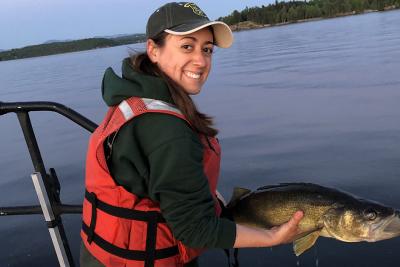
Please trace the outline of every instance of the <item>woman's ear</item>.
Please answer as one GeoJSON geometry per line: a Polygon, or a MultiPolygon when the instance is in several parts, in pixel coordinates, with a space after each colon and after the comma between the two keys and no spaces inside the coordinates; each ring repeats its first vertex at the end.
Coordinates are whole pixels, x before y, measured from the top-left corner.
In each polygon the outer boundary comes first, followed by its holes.
{"type": "Polygon", "coordinates": [[[157,63],[158,59],[158,51],[159,51],[158,47],[152,39],[148,39],[146,43],[146,46],[147,54],[150,59],[153,63],[157,63]]]}

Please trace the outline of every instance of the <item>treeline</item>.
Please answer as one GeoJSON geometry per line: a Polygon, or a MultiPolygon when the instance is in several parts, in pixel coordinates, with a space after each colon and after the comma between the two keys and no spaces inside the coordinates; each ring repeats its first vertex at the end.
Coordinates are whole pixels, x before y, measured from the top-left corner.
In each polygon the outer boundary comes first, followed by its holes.
{"type": "Polygon", "coordinates": [[[98,48],[102,48],[115,46],[134,43],[143,42],[145,41],[145,34],[135,34],[114,38],[91,38],[73,41],[57,42],[28,46],[23,48],[13,49],[5,51],[0,52],[0,61],[10,60],[17,59],[41,56],[58,54],[63,53],[87,50],[98,48]]]}
{"type": "Polygon", "coordinates": [[[235,10],[228,16],[217,19],[230,25],[234,25],[241,22],[250,21],[261,25],[270,24],[272,25],[282,23],[286,23],[315,18],[325,18],[334,17],[342,15],[362,13],[371,10],[383,11],[389,9],[400,8],[400,0],[313,0],[309,1],[299,1],[281,2],[275,1],[275,3],[267,6],[255,7],[247,8],[240,12],[235,10]]]}

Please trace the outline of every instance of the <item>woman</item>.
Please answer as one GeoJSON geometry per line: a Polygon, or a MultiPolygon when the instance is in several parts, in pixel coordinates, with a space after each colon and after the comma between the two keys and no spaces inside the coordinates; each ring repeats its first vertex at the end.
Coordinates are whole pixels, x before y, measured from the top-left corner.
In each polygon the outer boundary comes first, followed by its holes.
{"type": "Polygon", "coordinates": [[[87,158],[86,187],[83,215],[81,266],[197,266],[197,258],[204,248],[258,247],[275,245],[290,242],[297,233],[297,225],[303,215],[298,211],[289,222],[277,228],[266,230],[237,225],[228,219],[218,217],[221,211],[216,195],[216,187],[219,170],[220,148],[216,138],[217,130],[213,128],[211,118],[199,112],[189,96],[199,94],[209,74],[214,44],[224,48],[231,46],[233,38],[229,27],[221,22],[211,22],[195,3],[168,3],[154,12],[148,19],[146,52],[123,61],[121,79],[111,69],[107,69],[103,81],[102,89],[103,97],[110,109],[102,123],[91,137],[87,158]]]}

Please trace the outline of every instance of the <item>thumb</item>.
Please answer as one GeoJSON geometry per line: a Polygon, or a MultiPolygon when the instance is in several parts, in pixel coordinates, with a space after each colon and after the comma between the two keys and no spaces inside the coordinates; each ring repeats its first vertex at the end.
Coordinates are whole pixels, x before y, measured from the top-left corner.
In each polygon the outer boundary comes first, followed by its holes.
{"type": "Polygon", "coordinates": [[[301,210],[297,211],[293,214],[293,215],[289,221],[289,225],[293,226],[297,226],[303,217],[304,215],[303,211],[299,211],[301,210]]]}

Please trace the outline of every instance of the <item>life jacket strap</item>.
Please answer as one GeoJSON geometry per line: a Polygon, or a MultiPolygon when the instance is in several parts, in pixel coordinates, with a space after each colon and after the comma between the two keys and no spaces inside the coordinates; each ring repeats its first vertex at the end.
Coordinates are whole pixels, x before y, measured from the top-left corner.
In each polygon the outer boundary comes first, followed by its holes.
{"type": "MultiPolygon", "coordinates": [[[[124,249],[114,245],[107,241],[102,238],[95,233],[94,232],[92,239],[94,243],[105,251],[113,255],[130,260],[143,261],[148,260],[147,251],[133,250],[124,249]]],[[[167,248],[159,249],[155,249],[154,256],[154,260],[157,260],[175,256],[179,254],[178,246],[173,246],[167,248]]],[[[82,225],[82,229],[85,234],[88,234],[89,228],[83,221],[82,225]]],[[[154,265],[149,264],[145,265],[150,267],[154,265]]]]}
{"type": "Polygon", "coordinates": [[[157,228],[157,216],[159,213],[155,211],[150,211],[148,212],[149,218],[147,226],[146,245],[146,253],[145,266],[143,267],[153,267],[155,258],[156,258],[156,248],[157,228]]]}
{"type": "Polygon", "coordinates": [[[88,192],[87,196],[85,196],[89,202],[90,202],[92,207],[91,214],[91,219],[90,224],[87,235],[87,241],[90,245],[92,243],[97,219],[97,197],[95,193],[90,193],[88,192]]]}
{"type": "Polygon", "coordinates": [[[157,223],[164,223],[166,222],[162,215],[158,212],[148,211],[142,211],[125,208],[117,207],[106,203],[96,198],[96,202],[93,202],[93,193],[91,193],[86,190],[85,193],[85,197],[92,205],[92,218],[93,216],[93,206],[96,206],[97,209],[101,210],[106,213],[113,216],[122,218],[127,219],[147,222],[155,217],[156,217],[157,223]]]}

